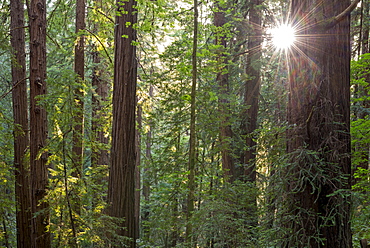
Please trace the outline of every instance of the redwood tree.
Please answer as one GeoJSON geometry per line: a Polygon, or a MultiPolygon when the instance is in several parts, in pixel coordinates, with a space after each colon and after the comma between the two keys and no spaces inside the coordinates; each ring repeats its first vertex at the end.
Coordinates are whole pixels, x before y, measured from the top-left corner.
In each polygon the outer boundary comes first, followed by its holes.
{"type": "MultiPolygon", "coordinates": [[[[94,135],[95,140],[98,144],[97,148],[93,150],[92,161],[93,165],[109,165],[109,155],[107,149],[101,148],[101,145],[106,145],[110,142],[103,127],[107,125],[108,114],[105,108],[108,100],[109,92],[109,82],[107,78],[109,73],[107,66],[107,62],[104,58],[99,50],[98,44],[93,45],[92,60],[94,65],[92,71],[92,85],[95,90],[95,95],[94,93],[92,97],[93,105],[93,111],[92,115],[93,119],[92,124],[92,131],[94,135]]],[[[98,19],[93,26],[94,33],[98,33],[102,30],[98,19]]],[[[93,2],[95,6],[97,8],[103,9],[103,4],[102,0],[97,0],[93,2]]]]}
{"type": "MultiPolygon", "coordinates": [[[[360,37],[358,47],[358,51],[360,51],[359,56],[364,54],[369,53],[369,38],[370,28],[369,21],[370,11],[369,0],[363,0],[361,4],[362,4],[361,13],[361,28],[360,26],[361,31],[359,35],[360,37]]],[[[356,117],[360,119],[366,119],[367,114],[366,110],[370,108],[370,102],[367,96],[369,95],[367,89],[362,86],[356,84],[356,93],[360,98],[363,93],[364,100],[360,103],[361,107],[356,113],[356,117]]],[[[366,144],[361,144],[361,142],[357,142],[357,147],[355,147],[356,152],[358,153],[361,158],[361,162],[357,166],[364,169],[368,169],[369,161],[369,146],[366,144]]],[[[370,83],[370,75],[365,74],[365,82],[370,83]]]]}
{"type": "Polygon", "coordinates": [[[351,165],[349,156],[350,150],[349,120],[350,114],[350,88],[349,84],[350,52],[350,22],[349,13],[354,6],[350,6],[350,0],[317,1],[313,0],[293,0],[291,6],[291,20],[297,31],[297,41],[290,55],[290,73],[288,115],[289,124],[287,149],[290,154],[290,165],[287,169],[292,177],[287,187],[292,216],[285,226],[292,228],[292,235],[286,239],[286,247],[352,247],[350,224],[350,210],[349,197],[351,165]]]}
{"type": "Polygon", "coordinates": [[[127,247],[136,247],[135,240],[136,239],[135,232],[135,176],[136,154],[135,144],[136,128],[135,124],[136,102],[137,69],[136,52],[135,41],[136,43],[136,31],[135,26],[137,22],[137,11],[135,7],[137,3],[133,0],[123,1],[117,0],[117,11],[115,31],[115,48],[114,71],[113,102],[113,117],[111,159],[109,178],[108,194],[109,214],[113,217],[123,218],[123,224],[122,229],[117,230],[117,234],[130,238],[131,240],[126,242],[127,247]]]}
{"type": "Polygon", "coordinates": [[[27,87],[25,53],[24,8],[24,2],[21,0],[15,0],[10,2],[11,14],[11,24],[10,28],[11,38],[11,43],[14,57],[12,59],[12,75],[13,89],[12,94],[13,108],[14,124],[16,125],[14,133],[14,157],[16,205],[17,247],[31,247],[31,233],[30,229],[31,223],[31,217],[30,208],[31,204],[30,191],[29,168],[25,156],[27,152],[29,144],[28,119],[27,87]]]}
{"type": "Polygon", "coordinates": [[[190,125],[189,150],[188,173],[189,171],[188,180],[188,188],[189,190],[187,196],[187,212],[186,237],[185,237],[189,247],[193,246],[192,241],[193,227],[191,218],[193,214],[195,208],[194,204],[195,200],[195,180],[196,156],[196,98],[197,76],[198,76],[197,69],[197,60],[198,38],[198,0],[193,1],[194,12],[193,21],[194,27],[193,31],[192,54],[192,78],[191,91],[190,114],[190,125]]]}
{"type": "Polygon", "coordinates": [[[77,36],[77,40],[75,46],[74,68],[77,78],[76,86],[74,94],[75,94],[75,103],[76,113],[74,119],[75,122],[73,132],[73,146],[72,150],[73,173],[74,177],[81,177],[83,158],[83,133],[84,124],[83,126],[84,118],[83,112],[84,108],[83,93],[82,85],[84,78],[84,63],[85,59],[84,53],[85,39],[81,32],[83,32],[85,28],[85,0],[76,0],[76,14],[75,31],[77,36]]]}
{"type": "MultiPolygon", "coordinates": [[[[92,81],[92,85],[96,90],[96,95],[93,95],[93,115],[92,130],[96,139],[99,144],[108,144],[108,138],[105,133],[100,126],[107,124],[102,120],[107,118],[107,114],[104,110],[104,105],[108,98],[109,88],[108,80],[104,79],[104,74],[106,74],[106,66],[99,52],[100,51],[95,50],[92,55],[92,59],[94,64],[93,70],[92,81]]],[[[93,158],[93,165],[109,165],[109,159],[108,150],[99,148],[94,151],[93,158]]]]}
{"type": "MultiPolygon", "coordinates": [[[[244,151],[242,156],[244,168],[242,178],[243,180],[251,183],[253,189],[256,185],[256,152],[255,132],[257,128],[257,122],[259,106],[259,100],[261,79],[260,75],[262,54],[261,50],[262,40],[262,13],[261,8],[262,0],[252,0],[250,3],[250,7],[248,15],[249,19],[249,27],[251,31],[248,37],[247,47],[249,52],[246,57],[246,73],[249,79],[245,81],[244,94],[244,107],[245,109],[242,126],[245,137],[245,144],[246,148],[244,151]]],[[[246,210],[249,214],[249,221],[248,225],[255,228],[258,224],[257,205],[257,196],[252,194],[250,198],[251,203],[246,210]]]]}
{"type": "Polygon", "coordinates": [[[360,40],[360,44],[358,44],[359,48],[359,50],[362,52],[358,55],[368,53],[369,51],[369,40],[370,26],[368,22],[369,22],[370,8],[369,4],[370,4],[368,0],[363,0],[361,4],[362,4],[361,21],[361,27],[360,40]]]}
{"type": "Polygon", "coordinates": [[[228,98],[230,92],[228,66],[227,49],[227,41],[224,24],[227,24],[226,11],[226,3],[221,3],[217,2],[216,5],[217,10],[214,14],[214,24],[218,32],[215,33],[216,38],[215,39],[216,45],[221,47],[220,51],[217,55],[219,66],[216,78],[218,84],[219,90],[219,104],[220,126],[220,139],[221,147],[222,167],[224,171],[226,177],[229,182],[232,182],[235,178],[235,168],[233,159],[232,154],[232,148],[231,146],[233,133],[232,132],[230,121],[230,104],[228,98]]]}
{"type": "Polygon", "coordinates": [[[31,0],[29,7],[30,53],[30,145],[31,186],[32,210],[33,217],[32,220],[32,247],[39,248],[50,247],[50,234],[47,228],[49,222],[48,203],[42,200],[46,194],[48,182],[47,153],[42,149],[45,148],[47,136],[47,119],[46,110],[38,103],[39,97],[46,94],[46,7],[46,0],[31,0]]]}
{"type": "Polygon", "coordinates": [[[253,135],[257,127],[257,118],[259,105],[260,83],[261,54],[262,34],[262,17],[260,7],[261,9],[262,0],[252,0],[250,5],[249,14],[249,23],[252,30],[249,36],[247,45],[249,53],[246,58],[246,73],[248,76],[245,86],[244,101],[246,109],[244,118],[243,127],[246,137],[246,146],[247,148],[244,152],[243,163],[245,167],[244,173],[246,181],[255,182],[256,178],[256,168],[255,164],[256,154],[256,143],[253,135]]]}

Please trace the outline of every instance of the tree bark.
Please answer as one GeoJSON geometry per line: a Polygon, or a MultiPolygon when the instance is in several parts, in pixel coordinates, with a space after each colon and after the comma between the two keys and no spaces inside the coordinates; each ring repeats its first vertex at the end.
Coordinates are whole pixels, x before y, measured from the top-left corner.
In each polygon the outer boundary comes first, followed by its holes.
{"type": "Polygon", "coordinates": [[[135,178],[136,156],[135,142],[136,130],[135,120],[136,102],[137,68],[135,40],[136,42],[136,31],[134,26],[137,22],[136,0],[120,1],[117,1],[117,11],[115,33],[115,51],[113,101],[113,116],[111,162],[109,178],[108,195],[109,212],[112,217],[124,218],[122,229],[118,230],[117,234],[130,238],[131,240],[126,243],[127,247],[136,248],[135,223],[135,178]]]}
{"type": "MultiPolygon", "coordinates": [[[[262,40],[262,13],[259,6],[262,4],[262,0],[252,0],[250,4],[249,14],[249,25],[251,29],[250,35],[248,37],[247,47],[250,52],[246,57],[246,73],[249,79],[245,82],[244,101],[244,105],[245,111],[244,115],[243,130],[245,137],[245,144],[246,148],[242,157],[244,169],[241,179],[246,182],[249,182],[252,188],[256,187],[256,155],[257,151],[256,146],[257,144],[255,140],[256,138],[254,133],[257,128],[257,122],[259,106],[260,82],[261,84],[260,75],[261,64],[260,62],[262,54],[261,50],[262,40]]],[[[245,211],[249,216],[247,225],[250,227],[255,227],[258,225],[257,204],[257,196],[251,193],[249,207],[245,211]]],[[[254,231],[250,228],[252,233],[254,231]]]]}
{"type": "Polygon", "coordinates": [[[225,31],[223,26],[227,23],[226,16],[225,17],[226,6],[222,6],[218,3],[217,6],[218,11],[214,13],[214,24],[220,31],[215,34],[216,38],[216,45],[221,45],[220,52],[217,56],[218,62],[221,68],[217,68],[218,72],[217,73],[216,80],[218,84],[219,90],[219,103],[220,125],[220,138],[221,150],[222,166],[227,182],[233,182],[235,178],[235,170],[234,163],[232,155],[232,147],[231,147],[233,135],[230,122],[230,104],[228,98],[230,94],[229,80],[228,65],[228,60],[226,56],[227,42],[226,36],[224,35],[225,31]]]}
{"type": "MultiPolygon", "coordinates": [[[[97,90],[95,92],[97,96],[93,95],[93,113],[92,130],[94,134],[95,140],[98,144],[99,147],[102,144],[108,144],[109,140],[106,134],[101,127],[102,126],[106,125],[106,119],[108,118],[104,108],[105,103],[108,99],[108,94],[109,90],[108,81],[103,77],[104,73],[105,66],[100,55],[98,51],[93,51],[93,60],[94,66],[93,70],[92,83],[93,87],[97,90]]],[[[92,158],[93,165],[109,165],[109,155],[107,150],[99,148],[94,151],[92,158]]]]}
{"type": "Polygon", "coordinates": [[[11,22],[10,28],[11,38],[11,45],[13,50],[12,67],[12,75],[13,89],[12,93],[13,113],[15,127],[14,134],[14,162],[15,184],[16,206],[17,245],[18,248],[22,247],[27,248],[31,247],[31,214],[30,210],[31,205],[30,184],[29,164],[26,163],[26,155],[29,145],[28,116],[27,88],[26,69],[26,64],[24,19],[24,2],[21,0],[15,0],[10,2],[11,22]]]}
{"type": "Polygon", "coordinates": [[[194,211],[195,191],[195,176],[196,154],[196,98],[197,76],[197,62],[198,28],[198,0],[194,0],[193,4],[194,10],[194,17],[193,24],[194,22],[192,57],[192,83],[191,87],[190,126],[189,151],[188,172],[189,170],[188,181],[188,190],[189,188],[187,199],[187,215],[186,234],[186,241],[190,248],[193,246],[192,241],[193,226],[191,223],[191,219],[194,211]]]}
{"type": "Polygon", "coordinates": [[[84,57],[85,37],[81,34],[85,29],[85,0],[76,0],[76,15],[75,30],[77,37],[75,48],[74,66],[74,70],[76,74],[77,78],[76,85],[74,92],[75,96],[75,115],[74,119],[72,155],[73,166],[72,175],[79,178],[81,177],[83,162],[83,146],[84,124],[84,110],[83,91],[82,86],[84,79],[84,57]]]}
{"type": "Polygon", "coordinates": [[[29,15],[30,45],[30,151],[31,183],[32,213],[34,216],[32,219],[32,247],[37,248],[41,248],[50,247],[50,234],[47,228],[49,221],[48,203],[42,200],[46,194],[48,182],[47,153],[42,150],[46,146],[47,132],[47,116],[46,111],[38,102],[38,97],[46,95],[46,7],[46,0],[31,0],[30,4],[29,15]]]}
{"type": "Polygon", "coordinates": [[[361,239],[360,242],[361,248],[368,248],[368,243],[366,239],[361,239]]]}
{"type": "MultiPolygon", "coordinates": [[[[149,221],[150,209],[149,211],[150,189],[150,173],[149,166],[152,160],[152,133],[153,125],[151,120],[149,118],[149,122],[148,124],[149,128],[146,135],[145,148],[145,164],[142,177],[143,179],[142,193],[145,203],[144,208],[142,212],[142,222],[149,221]]],[[[148,225],[143,225],[142,229],[143,235],[145,239],[149,240],[150,236],[150,229],[146,226],[148,225]]],[[[152,101],[153,97],[153,87],[151,84],[149,87],[149,93],[150,101],[152,101]]]]}
{"type": "Polygon", "coordinates": [[[292,234],[299,239],[288,243],[287,247],[299,246],[320,247],[352,247],[350,224],[350,207],[348,194],[336,194],[336,190],[350,190],[350,183],[351,165],[349,157],[350,149],[349,121],[350,111],[350,88],[349,84],[350,54],[350,20],[349,16],[344,17],[335,25],[324,31],[317,23],[326,22],[326,18],[333,18],[337,16],[350,6],[350,0],[317,1],[311,0],[292,0],[291,10],[293,25],[298,29],[296,48],[292,49],[289,57],[290,75],[288,111],[288,123],[290,127],[288,131],[287,150],[290,154],[294,177],[290,182],[288,188],[288,195],[292,208],[294,219],[289,224],[292,228],[292,234]]]}
{"type": "MultiPolygon", "coordinates": [[[[363,0],[362,2],[363,10],[362,15],[363,19],[362,34],[360,45],[362,48],[362,54],[369,53],[369,40],[370,26],[369,22],[370,16],[370,10],[369,1],[363,0]]],[[[357,86],[358,95],[362,95],[364,99],[362,102],[362,108],[358,112],[357,117],[360,119],[365,119],[368,114],[366,110],[370,108],[370,102],[368,96],[369,96],[368,92],[364,86],[359,86],[355,85],[357,86]]],[[[369,169],[369,144],[363,144],[362,142],[358,142],[358,147],[354,147],[360,152],[361,161],[357,167],[362,168],[366,170],[369,169]]],[[[364,77],[368,85],[370,84],[370,74],[366,74],[364,77]]],[[[359,180],[355,178],[354,183],[355,183],[359,180]]]]}
{"type": "Polygon", "coordinates": [[[362,54],[369,53],[369,40],[370,24],[368,23],[370,18],[369,17],[369,13],[370,9],[369,4],[370,4],[368,0],[363,0],[361,4],[362,4],[362,22],[362,35],[360,36],[361,38],[359,46],[361,47],[362,54]]]}
{"type": "MultiPolygon", "coordinates": [[[[98,144],[98,148],[102,144],[108,144],[109,140],[106,133],[102,127],[106,126],[108,117],[104,107],[106,107],[106,102],[108,101],[109,89],[109,83],[107,77],[107,64],[104,60],[98,49],[98,45],[94,45],[92,56],[92,60],[94,65],[93,69],[92,78],[92,85],[95,89],[95,93],[92,98],[93,104],[93,114],[92,129],[95,139],[98,144]]],[[[94,165],[109,165],[109,155],[106,149],[97,148],[93,150],[92,163],[94,165]]],[[[95,8],[100,9],[104,9],[104,4],[103,6],[102,0],[95,0],[94,3],[95,8]]],[[[94,33],[99,33],[100,29],[100,24],[98,20],[93,26],[94,33]]]]}
{"type": "Polygon", "coordinates": [[[253,134],[257,127],[257,120],[259,104],[260,84],[260,61],[262,53],[261,54],[262,34],[262,26],[261,13],[259,6],[263,2],[260,0],[251,0],[251,7],[249,11],[249,22],[252,29],[251,35],[248,38],[248,43],[247,45],[249,53],[246,58],[246,73],[248,76],[249,80],[247,80],[245,85],[244,102],[246,108],[244,126],[243,128],[246,136],[246,146],[247,148],[244,152],[244,160],[243,162],[245,167],[244,174],[245,180],[255,183],[256,179],[256,168],[255,164],[256,154],[256,144],[254,134],[253,134]]]}
{"type": "MultiPolygon", "coordinates": [[[[83,169],[83,147],[84,125],[84,103],[83,99],[84,95],[82,87],[84,79],[84,48],[85,44],[84,37],[81,33],[85,28],[85,0],[76,0],[76,14],[75,27],[76,39],[77,39],[74,51],[75,52],[74,61],[74,71],[76,75],[76,84],[74,88],[74,109],[72,147],[72,170],[71,175],[76,178],[81,178],[83,169]]],[[[70,197],[68,201],[68,204],[70,208],[70,219],[73,238],[70,243],[73,247],[77,247],[77,233],[79,228],[78,217],[81,213],[80,190],[79,179],[75,183],[71,184],[70,197]]],[[[65,175],[66,184],[69,184],[67,175],[65,175]]]]}
{"type": "Polygon", "coordinates": [[[140,220],[140,201],[141,179],[141,175],[140,171],[141,161],[141,142],[142,120],[142,106],[138,105],[137,108],[137,114],[136,121],[137,119],[136,138],[136,157],[135,178],[135,217],[136,225],[135,223],[136,231],[135,229],[136,234],[135,236],[140,239],[140,230],[139,226],[140,220]]]}

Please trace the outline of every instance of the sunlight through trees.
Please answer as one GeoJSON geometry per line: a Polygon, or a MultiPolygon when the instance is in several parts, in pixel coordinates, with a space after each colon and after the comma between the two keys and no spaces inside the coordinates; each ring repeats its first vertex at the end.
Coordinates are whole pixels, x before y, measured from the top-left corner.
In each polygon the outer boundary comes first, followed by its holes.
{"type": "Polygon", "coordinates": [[[0,0],[0,81],[0,247],[102,247],[202,247],[206,248],[225,247],[239,248],[270,247],[317,247],[364,248],[370,239],[369,156],[370,60],[369,47],[370,13],[369,0],[338,0],[326,1],[304,0],[177,0],[71,0],[45,1],[0,0]]]}

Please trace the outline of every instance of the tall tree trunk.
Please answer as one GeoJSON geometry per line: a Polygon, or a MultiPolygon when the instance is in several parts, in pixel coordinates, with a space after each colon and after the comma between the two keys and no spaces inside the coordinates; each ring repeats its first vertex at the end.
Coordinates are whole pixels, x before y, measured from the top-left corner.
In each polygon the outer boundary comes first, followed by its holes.
{"type": "MultiPolygon", "coordinates": [[[[74,114],[74,119],[72,143],[72,170],[71,175],[77,178],[81,178],[83,169],[83,146],[84,124],[84,103],[83,99],[84,95],[82,87],[84,79],[84,47],[85,45],[84,36],[80,34],[85,30],[85,0],[76,0],[76,9],[75,32],[77,37],[76,46],[75,44],[74,71],[77,77],[76,84],[74,88],[74,101],[75,105],[74,114]]],[[[70,219],[73,236],[73,240],[71,240],[71,244],[73,247],[77,247],[77,241],[78,223],[77,221],[81,211],[79,179],[71,188],[73,189],[70,192],[71,200],[69,204],[70,210],[70,219]]],[[[65,180],[69,180],[66,177],[65,180]]]]}
{"type": "Polygon", "coordinates": [[[12,66],[12,80],[14,88],[12,92],[13,112],[15,128],[14,135],[14,161],[15,183],[16,207],[17,246],[18,248],[22,247],[27,248],[31,247],[31,214],[30,210],[31,204],[29,165],[25,162],[27,161],[25,156],[27,152],[29,144],[28,119],[27,84],[26,74],[25,49],[24,12],[24,2],[21,0],[15,0],[10,2],[11,22],[10,28],[11,38],[11,43],[13,51],[12,66]]]}
{"type": "Polygon", "coordinates": [[[291,158],[293,176],[288,187],[288,197],[293,207],[293,219],[289,224],[292,228],[292,236],[298,237],[294,242],[291,238],[286,247],[307,246],[314,248],[319,247],[352,247],[350,224],[350,213],[349,196],[345,194],[335,193],[339,190],[350,190],[351,163],[349,157],[350,150],[349,119],[349,113],[350,100],[349,96],[350,40],[350,23],[349,12],[340,18],[339,14],[350,6],[350,0],[317,1],[313,0],[293,0],[291,6],[292,20],[298,31],[298,40],[290,55],[290,75],[288,111],[288,122],[290,127],[288,131],[287,150],[290,154],[291,158]]]}
{"type": "MultiPolygon", "coordinates": [[[[98,48],[98,44],[93,44],[92,49],[92,60],[93,64],[92,75],[92,87],[96,90],[92,95],[92,120],[91,127],[93,138],[95,145],[92,150],[91,163],[93,167],[101,167],[102,165],[107,166],[109,165],[109,155],[108,150],[109,138],[105,129],[110,122],[110,118],[108,117],[109,111],[107,111],[107,107],[109,90],[109,83],[107,78],[108,74],[107,66],[107,62],[101,54],[98,48]]],[[[103,185],[108,182],[108,178],[105,174],[103,169],[103,174],[102,174],[96,178],[96,185],[103,185]]],[[[100,198],[96,197],[102,193],[94,190],[93,205],[95,206],[103,201],[107,201],[107,197],[100,198]]],[[[99,20],[97,20],[93,25],[93,30],[96,35],[101,30],[99,20]]],[[[94,0],[94,7],[98,9],[104,9],[103,6],[102,0],[94,0]]],[[[108,190],[104,187],[105,194],[108,190]]]]}
{"type": "Polygon", "coordinates": [[[85,40],[84,35],[80,35],[85,29],[85,0],[76,0],[76,15],[75,30],[77,37],[75,48],[74,66],[74,70],[76,74],[77,78],[77,86],[74,91],[75,97],[75,110],[73,134],[72,158],[73,166],[72,175],[75,177],[81,177],[83,162],[83,148],[84,110],[83,91],[82,86],[84,79],[84,54],[85,40]]]}
{"type": "MultiPolygon", "coordinates": [[[[97,96],[93,95],[93,116],[92,129],[96,142],[100,144],[108,144],[109,140],[105,133],[101,127],[102,126],[106,125],[107,114],[104,110],[105,103],[108,99],[108,94],[109,90],[108,81],[104,77],[104,71],[105,67],[101,57],[98,51],[94,51],[92,60],[94,64],[92,80],[92,84],[96,91],[97,96]]],[[[92,158],[93,165],[109,165],[109,155],[107,150],[99,148],[94,151],[92,158]]]]}
{"type": "Polygon", "coordinates": [[[47,228],[49,221],[48,202],[43,201],[46,191],[48,183],[47,153],[41,150],[46,146],[47,132],[47,118],[46,111],[42,106],[38,104],[38,97],[42,96],[46,94],[46,7],[46,0],[31,0],[30,4],[29,15],[30,45],[30,155],[31,177],[31,188],[32,210],[33,217],[32,220],[32,247],[37,248],[41,248],[50,247],[50,234],[47,228]]]}
{"type": "MultiPolygon", "coordinates": [[[[142,222],[149,221],[150,209],[149,198],[150,200],[150,171],[149,171],[151,160],[152,162],[152,131],[153,125],[151,120],[149,119],[147,124],[149,128],[148,127],[148,132],[146,133],[145,150],[145,163],[143,171],[143,193],[144,201],[145,201],[142,213],[142,222]]],[[[143,237],[144,239],[149,240],[150,236],[150,230],[145,223],[142,227],[143,237]]],[[[152,102],[153,96],[153,85],[149,85],[149,92],[150,102],[152,102]]]]}
{"type": "Polygon", "coordinates": [[[136,157],[135,178],[135,219],[136,223],[135,226],[136,238],[140,238],[140,231],[139,227],[140,219],[140,200],[141,178],[140,168],[141,164],[141,142],[142,120],[142,106],[138,105],[140,106],[137,106],[137,115],[136,142],[136,157]]]}
{"type": "Polygon", "coordinates": [[[244,161],[243,161],[245,168],[244,172],[245,180],[254,183],[256,180],[256,168],[255,164],[256,154],[256,144],[254,134],[257,127],[257,118],[259,105],[260,83],[261,52],[262,38],[262,31],[261,22],[262,16],[260,6],[262,4],[262,0],[252,0],[249,11],[249,24],[252,29],[250,36],[248,38],[248,43],[247,45],[249,53],[246,59],[246,73],[249,79],[245,85],[244,103],[246,108],[244,126],[244,130],[246,137],[246,146],[247,148],[244,153],[244,161]]]}
{"type": "MultiPolygon", "coordinates": [[[[4,244],[6,248],[10,247],[9,244],[9,234],[7,226],[6,219],[4,218],[3,217],[2,226],[3,240],[2,245],[4,244]]],[[[5,216],[5,213],[1,213],[4,214],[5,216]]]]}
{"type": "Polygon", "coordinates": [[[369,13],[370,8],[369,4],[370,4],[368,0],[362,0],[362,11],[361,16],[362,14],[362,21],[361,19],[362,24],[361,29],[362,27],[361,44],[358,45],[361,47],[362,54],[369,53],[369,33],[370,27],[369,20],[370,22],[369,13]]]}
{"type": "MultiPolygon", "coordinates": [[[[93,104],[93,112],[92,131],[95,137],[95,141],[99,144],[108,144],[109,140],[106,134],[103,130],[102,126],[106,126],[108,117],[104,108],[108,99],[109,89],[109,85],[108,81],[106,77],[107,71],[107,67],[106,63],[100,53],[96,44],[93,46],[92,61],[94,65],[92,76],[92,85],[95,90],[96,96],[94,93],[92,98],[93,104]]],[[[109,155],[107,150],[99,148],[93,150],[92,163],[94,165],[109,165],[109,155]]],[[[94,2],[95,8],[103,9],[103,5],[102,0],[95,0],[94,2]]],[[[94,25],[94,32],[98,33],[100,29],[99,20],[94,25]]]]}
{"type": "MultiPolygon", "coordinates": [[[[220,123],[220,141],[221,145],[222,167],[224,171],[224,174],[229,182],[233,182],[235,178],[235,172],[234,163],[232,155],[232,146],[231,148],[233,134],[230,123],[230,104],[228,98],[230,94],[229,84],[228,61],[226,56],[227,50],[227,39],[225,33],[224,26],[227,22],[225,14],[226,10],[226,6],[222,6],[218,3],[217,9],[220,11],[214,13],[214,24],[216,28],[220,31],[216,33],[216,45],[222,46],[220,54],[217,54],[220,66],[218,69],[216,80],[217,80],[219,89],[219,112],[221,120],[220,123]]],[[[226,3],[222,4],[225,5],[226,3]]]]}
{"type": "MultiPolygon", "coordinates": [[[[143,170],[143,183],[142,194],[144,198],[145,203],[142,216],[142,222],[149,221],[149,217],[150,213],[149,209],[150,189],[150,181],[149,179],[150,175],[149,168],[148,164],[149,165],[152,159],[152,153],[151,149],[152,143],[152,124],[150,119],[148,124],[149,128],[149,129],[146,135],[146,140],[145,159],[146,163],[143,170]]],[[[143,225],[142,230],[143,228],[143,235],[146,240],[149,240],[150,236],[150,229],[146,226],[148,225],[143,225]]],[[[153,87],[151,84],[149,87],[149,93],[150,101],[152,101],[153,95],[153,87]]]]}
{"type": "MultiPolygon", "coordinates": [[[[245,181],[250,182],[254,189],[256,185],[256,150],[255,131],[257,128],[257,121],[259,105],[260,83],[261,56],[262,34],[262,13],[261,8],[262,0],[251,0],[249,12],[249,25],[252,30],[248,38],[247,46],[249,53],[246,58],[246,73],[249,79],[245,82],[244,103],[245,110],[243,127],[245,136],[245,142],[246,148],[243,155],[244,174],[242,178],[245,181]]],[[[257,206],[257,196],[251,193],[250,200],[251,203],[245,211],[249,214],[249,221],[248,226],[254,227],[258,226],[257,206]]]]}
{"type": "Polygon", "coordinates": [[[191,220],[194,211],[195,191],[195,176],[196,154],[196,98],[197,76],[197,53],[198,31],[198,0],[194,0],[193,4],[194,10],[194,23],[192,57],[192,76],[191,99],[190,128],[189,151],[189,156],[188,169],[189,173],[188,178],[188,188],[187,205],[187,209],[186,240],[187,244],[191,247],[193,246],[192,241],[192,233],[193,235],[191,220]]]}
{"type": "Polygon", "coordinates": [[[122,229],[116,231],[120,235],[126,236],[132,240],[125,244],[132,248],[136,247],[135,224],[135,169],[136,165],[135,134],[136,127],[135,123],[136,101],[137,70],[136,49],[134,42],[136,41],[136,31],[134,26],[137,22],[137,16],[136,1],[132,0],[124,1],[118,0],[115,33],[114,85],[113,92],[113,121],[111,159],[111,164],[109,178],[108,194],[109,214],[114,217],[124,218],[122,229]]]}
{"type": "MultiPolygon", "coordinates": [[[[363,20],[362,21],[362,31],[361,44],[362,50],[361,48],[362,54],[369,53],[369,41],[370,23],[369,25],[370,17],[370,8],[369,4],[370,4],[368,0],[363,0],[362,3],[363,10],[362,15],[363,20]]],[[[365,98],[362,102],[362,109],[359,110],[357,117],[361,119],[365,119],[368,114],[366,110],[370,108],[370,104],[368,90],[363,86],[356,85],[357,87],[358,94],[363,96],[358,96],[365,98]]],[[[358,142],[360,143],[356,148],[360,151],[361,163],[357,166],[366,170],[369,169],[369,144],[360,144],[363,142],[358,142]]],[[[369,86],[370,84],[370,76],[368,73],[365,77],[365,80],[369,86]]],[[[354,179],[357,181],[359,179],[354,179]]]]}

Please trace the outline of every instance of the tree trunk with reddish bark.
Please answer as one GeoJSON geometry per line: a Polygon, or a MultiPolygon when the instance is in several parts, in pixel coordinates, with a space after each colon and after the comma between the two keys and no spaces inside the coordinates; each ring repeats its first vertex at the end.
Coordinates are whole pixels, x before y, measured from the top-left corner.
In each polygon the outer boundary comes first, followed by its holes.
{"type": "Polygon", "coordinates": [[[114,83],[113,94],[113,118],[112,137],[111,162],[109,176],[108,196],[109,214],[113,217],[123,218],[123,222],[122,229],[117,230],[117,234],[131,238],[125,245],[132,248],[136,247],[135,195],[136,140],[135,142],[136,130],[135,116],[136,110],[136,100],[137,71],[136,50],[135,44],[136,38],[136,31],[134,26],[137,22],[136,0],[120,1],[117,1],[117,11],[115,33],[114,83]]]}
{"type": "Polygon", "coordinates": [[[293,0],[291,7],[292,20],[297,30],[297,40],[289,56],[290,75],[288,111],[289,129],[287,135],[287,150],[290,155],[290,171],[292,178],[287,188],[287,195],[292,207],[292,221],[287,223],[297,240],[288,239],[287,247],[300,246],[306,245],[313,248],[320,247],[352,247],[350,224],[350,208],[348,191],[350,190],[350,173],[351,175],[349,122],[350,112],[350,70],[350,19],[348,14],[343,18],[337,18],[350,4],[349,0],[318,1],[312,0],[293,0]],[[344,193],[335,193],[339,190],[344,193]]]}
{"type": "Polygon", "coordinates": [[[227,181],[233,182],[235,178],[235,170],[233,158],[232,153],[232,137],[233,135],[231,127],[230,118],[230,103],[228,98],[230,94],[229,80],[228,65],[228,59],[226,55],[227,51],[227,39],[225,33],[224,26],[227,22],[225,14],[226,10],[226,6],[222,6],[218,3],[217,6],[218,12],[214,12],[214,26],[221,31],[215,33],[216,39],[215,38],[216,45],[221,46],[219,54],[216,54],[219,65],[216,80],[218,84],[219,92],[219,105],[220,127],[220,131],[219,135],[220,139],[221,149],[222,167],[227,181]]]}
{"type": "Polygon", "coordinates": [[[25,37],[24,10],[24,2],[21,0],[15,0],[10,2],[11,22],[10,28],[11,38],[11,43],[13,51],[12,66],[12,75],[13,89],[12,93],[13,113],[15,127],[14,134],[14,164],[15,178],[16,212],[17,240],[17,247],[27,248],[31,247],[31,214],[30,209],[31,205],[30,190],[30,177],[29,164],[27,164],[26,155],[29,145],[28,116],[27,88],[26,69],[25,37]]]}
{"type": "Polygon", "coordinates": [[[81,34],[85,29],[85,0],[76,0],[76,14],[75,31],[77,36],[76,39],[74,63],[74,69],[77,78],[74,92],[75,104],[74,124],[73,128],[72,153],[72,161],[73,165],[72,176],[80,178],[81,176],[83,164],[83,146],[84,124],[84,103],[83,99],[84,95],[83,91],[82,86],[84,79],[84,71],[85,55],[84,57],[85,37],[81,34]]]}
{"type": "Polygon", "coordinates": [[[48,157],[47,153],[42,150],[46,145],[47,135],[47,116],[46,111],[38,102],[38,98],[46,95],[46,7],[46,0],[31,0],[30,4],[29,15],[30,45],[30,136],[30,155],[31,177],[31,184],[32,214],[34,215],[32,219],[32,248],[45,248],[51,246],[50,237],[50,233],[47,228],[49,223],[48,203],[43,200],[46,195],[46,191],[48,184],[48,170],[47,163],[48,157]]]}
{"type": "Polygon", "coordinates": [[[260,82],[261,53],[262,37],[262,14],[260,8],[262,1],[260,0],[253,0],[251,3],[251,7],[249,11],[249,20],[250,28],[252,29],[251,34],[248,38],[247,48],[249,52],[246,58],[246,73],[248,76],[249,80],[247,80],[245,85],[244,102],[246,110],[244,116],[243,128],[246,136],[245,140],[247,149],[244,151],[243,162],[245,167],[244,172],[244,179],[254,183],[256,180],[256,168],[255,164],[256,154],[256,145],[254,133],[257,128],[257,119],[259,106],[260,82]]]}

